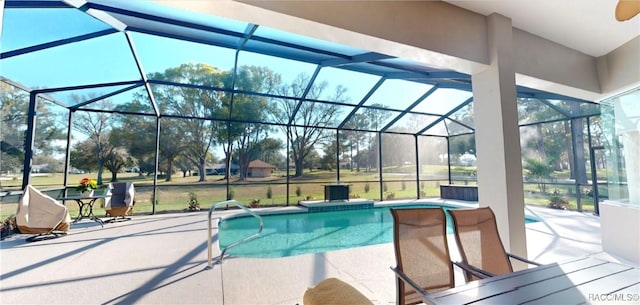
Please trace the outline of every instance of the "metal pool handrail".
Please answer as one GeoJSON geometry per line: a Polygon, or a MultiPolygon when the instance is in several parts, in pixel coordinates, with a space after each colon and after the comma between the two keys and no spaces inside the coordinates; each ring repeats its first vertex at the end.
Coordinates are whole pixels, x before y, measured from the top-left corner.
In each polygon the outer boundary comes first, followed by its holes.
{"type": "MultiPolygon", "coordinates": [[[[227,200],[215,204],[209,209],[208,216],[208,268],[212,268],[212,226],[212,214],[214,210],[218,207],[223,205],[227,206],[231,204],[243,210],[254,217],[258,219],[259,223],[259,228],[258,232],[241,240],[235,242],[229,245],[223,249],[219,257],[218,262],[222,265],[223,258],[226,252],[230,249],[245,242],[253,239],[259,236],[263,229],[263,221],[261,217],[256,213],[252,211],[240,203],[234,200],[227,200]]],[[[217,217],[215,218],[219,219],[222,217],[217,217]]]]}

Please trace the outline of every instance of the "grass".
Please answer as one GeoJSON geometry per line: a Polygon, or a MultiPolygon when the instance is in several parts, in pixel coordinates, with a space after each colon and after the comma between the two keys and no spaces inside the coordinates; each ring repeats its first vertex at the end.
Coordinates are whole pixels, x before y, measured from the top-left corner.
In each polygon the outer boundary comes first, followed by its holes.
{"type": "MultiPolygon", "coordinates": [[[[525,201],[527,204],[539,206],[549,206],[551,194],[537,194],[525,193],[525,201]]],[[[594,205],[593,198],[582,196],[581,197],[582,212],[594,212],[594,205]]],[[[567,210],[578,210],[577,199],[574,195],[573,197],[563,196],[561,193],[561,196],[568,201],[567,210]]]]}
{"type": "MultiPolygon", "coordinates": [[[[233,194],[233,199],[246,204],[258,198],[261,206],[285,206],[289,197],[289,204],[294,205],[308,197],[319,200],[324,198],[324,189],[323,184],[336,182],[336,171],[306,171],[303,177],[291,178],[288,193],[286,185],[286,177],[275,173],[274,177],[239,181],[233,178],[230,182],[230,190],[233,194]],[[271,198],[267,197],[268,188],[271,188],[271,198]],[[299,186],[301,194],[297,197],[296,190],[299,186]]],[[[198,182],[198,176],[173,175],[173,181],[168,182],[160,178],[157,185],[156,212],[182,211],[188,207],[189,193],[194,192],[202,210],[207,209],[216,202],[226,200],[226,181],[220,176],[207,176],[207,182],[198,182]]],[[[380,185],[377,172],[340,170],[341,182],[350,183],[352,197],[380,200],[380,185]],[[368,193],[364,188],[368,184],[368,193]]],[[[147,214],[152,212],[153,177],[141,176],[134,173],[120,173],[117,181],[134,181],[136,189],[136,198],[135,213],[147,214]]],[[[388,192],[393,192],[396,199],[415,199],[417,195],[417,188],[414,175],[400,174],[389,176],[395,180],[405,180],[404,189],[400,181],[386,182],[388,192]]],[[[64,177],[62,173],[32,177],[32,184],[42,190],[57,189],[46,193],[55,198],[60,196],[64,177]]],[[[19,195],[4,196],[0,205],[0,214],[3,219],[15,213],[19,195]]],[[[439,183],[425,181],[425,196],[430,197],[439,197],[439,183]]],[[[69,174],[69,185],[73,187],[84,177],[96,178],[97,173],[69,174]]],[[[20,189],[21,179],[2,181],[3,191],[20,189]]],[[[98,216],[106,215],[101,206],[103,202],[99,199],[94,206],[94,214],[98,216]]],[[[72,200],[66,203],[72,216],[77,215],[78,207],[72,200]]],[[[111,173],[104,173],[102,182],[107,184],[111,173]]],[[[100,188],[97,192],[104,191],[100,188]]]]}
{"type": "MultiPolygon", "coordinates": [[[[324,184],[336,182],[337,172],[324,170],[307,171],[303,177],[291,178],[288,192],[286,185],[287,180],[283,172],[276,172],[271,178],[250,178],[246,181],[239,181],[233,178],[229,183],[234,200],[247,204],[255,199],[260,199],[260,206],[285,206],[289,197],[289,204],[294,205],[307,198],[319,200],[324,198],[324,184]],[[271,199],[266,195],[271,187],[271,199]],[[299,186],[300,196],[295,193],[299,186]]],[[[226,200],[226,189],[227,181],[221,176],[207,176],[207,181],[199,183],[197,175],[184,177],[178,172],[170,182],[158,178],[155,211],[159,213],[183,211],[188,205],[190,192],[194,193],[202,209],[207,209],[216,202],[226,200]]],[[[386,199],[393,192],[393,199],[416,199],[418,195],[418,187],[415,181],[414,166],[388,167],[383,170],[383,177],[389,181],[382,184],[382,198],[386,199]]],[[[377,171],[340,169],[340,181],[350,184],[351,197],[380,200],[381,187],[377,171]]],[[[136,191],[135,213],[148,214],[152,212],[153,177],[129,173],[118,173],[118,181],[131,181],[135,183],[136,191]]],[[[447,167],[440,165],[426,165],[421,167],[421,179],[442,179],[438,181],[424,181],[420,198],[440,197],[439,187],[440,183],[448,183],[447,167]]],[[[60,197],[64,178],[64,174],[57,173],[32,177],[32,184],[41,190],[58,189],[48,194],[53,197],[60,197]]],[[[525,183],[525,203],[543,206],[548,205],[550,194],[541,194],[536,184],[525,183]]],[[[0,218],[4,219],[16,212],[19,195],[2,197],[0,204],[0,218]]],[[[548,193],[558,188],[560,195],[569,200],[569,209],[577,209],[577,202],[573,185],[557,185],[548,186],[548,193]]],[[[462,179],[470,179],[476,168],[452,167],[452,176],[462,179]]],[[[21,180],[17,178],[13,180],[2,180],[2,191],[20,190],[21,180]]],[[[68,184],[73,187],[84,177],[97,178],[97,174],[69,174],[68,184]]],[[[582,195],[582,208],[586,211],[593,211],[593,199],[582,195]]],[[[94,208],[94,214],[98,216],[106,215],[99,199],[94,208]]],[[[66,203],[72,216],[78,215],[78,206],[72,201],[66,203]]],[[[106,171],[103,175],[103,183],[108,183],[112,175],[106,171]]],[[[476,181],[456,180],[456,184],[466,184],[475,185],[476,181]]]]}

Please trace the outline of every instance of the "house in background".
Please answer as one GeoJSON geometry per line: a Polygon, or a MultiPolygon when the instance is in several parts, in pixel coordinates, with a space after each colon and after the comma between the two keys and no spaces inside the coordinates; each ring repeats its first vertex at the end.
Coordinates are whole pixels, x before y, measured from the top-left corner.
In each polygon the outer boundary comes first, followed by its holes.
{"type": "MultiPolygon", "coordinates": [[[[226,164],[224,163],[217,163],[205,168],[205,171],[206,175],[224,175],[226,170],[226,164]]],[[[237,164],[231,164],[230,167],[231,175],[235,175],[238,173],[239,167],[237,164]]]]}
{"type": "Polygon", "coordinates": [[[276,167],[261,160],[254,160],[249,163],[248,168],[248,177],[259,178],[270,177],[276,167]]]}
{"type": "Polygon", "coordinates": [[[49,165],[50,164],[44,163],[46,164],[41,164],[33,165],[32,168],[32,173],[46,173],[50,172],[49,165]]]}

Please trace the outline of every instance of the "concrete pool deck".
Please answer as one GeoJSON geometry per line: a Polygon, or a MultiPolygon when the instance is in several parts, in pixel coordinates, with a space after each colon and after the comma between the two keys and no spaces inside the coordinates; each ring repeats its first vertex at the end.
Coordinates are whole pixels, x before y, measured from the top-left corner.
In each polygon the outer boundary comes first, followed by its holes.
{"type": "MultiPolygon", "coordinates": [[[[392,243],[290,257],[262,259],[229,257],[225,259],[223,264],[207,270],[207,212],[135,216],[132,221],[101,225],[90,220],[74,224],[67,237],[33,243],[25,243],[26,235],[13,235],[0,243],[1,274],[0,285],[0,304],[251,304],[302,304],[302,296],[307,288],[328,277],[337,277],[351,284],[376,304],[395,304],[395,279],[388,267],[396,265],[392,243]]],[[[527,215],[536,217],[541,221],[526,225],[529,258],[544,263],[590,255],[618,261],[602,252],[599,219],[591,214],[526,206],[527,215]]],[[[216,245],[214,249],[214,256],[220,255],[216,245]]]]}

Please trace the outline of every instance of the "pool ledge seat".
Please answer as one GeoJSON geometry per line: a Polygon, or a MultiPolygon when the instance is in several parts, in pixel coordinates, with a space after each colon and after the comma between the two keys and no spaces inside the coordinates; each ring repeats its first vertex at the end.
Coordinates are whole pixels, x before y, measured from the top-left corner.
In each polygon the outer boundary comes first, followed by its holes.
{"type": "Polygon", "coordinates": [[[368,304],[373,305],[372,302],[352,286],[336,278],[327,278],[319,283],[314,287],[307,289],[302,300],[304,305],[324,305],[328,304],[337,305],[368,304]]]}

